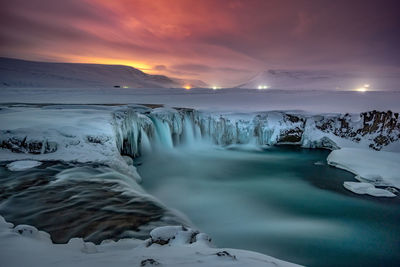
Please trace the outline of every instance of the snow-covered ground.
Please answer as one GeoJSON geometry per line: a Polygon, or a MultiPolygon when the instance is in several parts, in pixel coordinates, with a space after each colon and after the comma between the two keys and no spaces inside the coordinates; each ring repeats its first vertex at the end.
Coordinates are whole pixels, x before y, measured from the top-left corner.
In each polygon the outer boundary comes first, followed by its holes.
{"type": "Polygon", "coordinates": [[[391,92],[317,91],[275,90],[229,89],[214,90],[210,89],[195,89],[187,90],[179,88],[175,89],[164,88],[160,89],[104,88],[36,88],[12,88],[6,87],[0,89],[0,103],[37,103],[100,104],[129,104],[133,103],[144,104],[155,104],[180,107],[194,108],[198,110],[248,112],[279,110],[299,110],[318,114],[323,113],[357,113],[374,110],[400,112],[400,92],[391,92]]]}
{"type": "Polygon", "coordinates": [[[135,239],[123,239],[117,242],[111,241],[104,241],[98,246],[78,238],[71,239],[68,244],[53,244],[48,234],[28,225],[21,225],[14,227],[0,216],[0,256],[2,266],[12,267],[43,266],[95,266],[99,267],[106,266],[206,266],[277,266],[288,267],[297,265],[282,261],[268,256],[253,252],[234,249],[227,249],[213,248],[210,238],[206,235],[180,226],[171,226],[156,228],[150,234],[150,238],[144,241],[135,239]]]}
{"type": "Polygon", "coordinates": [[[168,77],[161,75],[151,75],[129,66],[117,65],[92,64],[70,63],[55,63],[30,61],[0,57],[0,88],[13,87],[48,88],[56,87],[71,88],[79,88],[86,87],[91,88],[120,86],[118,87],[143,88],[159,88],[182,87],[187,84],[195,86],[203,87],[207,85],[201,81],[195,80],[186,80],[168,77]]]}
{"type": "Polygon", "coordinates": [[[360,180],[360,183],[353,183],[345,182],[344,186],[348,189],[355,193],[362,194],[369,194],[375,196],[387,196],[391,197],[395,196],[393,193],[387,190],[375,188],[375,186],[379,186],[394,187],[400,190],[400,153],[351,148],[344,148],[331,152],[327,159],[328,163],[333,166],[344,169],[353,173],[356,175],[356,179],[360,180]]]}

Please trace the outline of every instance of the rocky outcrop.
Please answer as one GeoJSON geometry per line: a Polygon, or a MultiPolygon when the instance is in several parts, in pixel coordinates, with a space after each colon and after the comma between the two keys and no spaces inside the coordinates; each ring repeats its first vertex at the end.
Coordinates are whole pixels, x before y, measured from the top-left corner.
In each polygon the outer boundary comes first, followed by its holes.
{"type": "Polygon", "coordinates": [[[374,110],[375,111],[365,112],[356,116],[348,114],[341,115],[335,116],[337,117],[324,118],[316,122],[316,128],[325,133],[330,133],[341,138],[347,139],[357,143],[364,141],[369,141],[369,147],[376,150],[380,150],[384,147],[400,139],[400,125],[399,114],[391,111],[382,112],[374,110]]]}
{"type": "Polygon", "coordinates": [[[8,149],[13,152],[16,153],[42,154],[51,153],[57,151],[57,144],[54,142],[50,142],[46,140],[36,140],[28,139],[28,136],[22,137],[12,137],[12,132],[2,133],[2,135],[6,136],[9,135],[10,137],[3,139],[0,144],[0,148],[8,149]]]}

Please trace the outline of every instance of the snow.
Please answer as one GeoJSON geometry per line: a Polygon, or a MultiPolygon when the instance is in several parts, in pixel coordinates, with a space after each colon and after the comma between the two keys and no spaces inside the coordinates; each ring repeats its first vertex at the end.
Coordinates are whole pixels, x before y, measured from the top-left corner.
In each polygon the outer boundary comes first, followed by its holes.
{"type": "Polygon", "coordinates": [[[398,73],[387,73],[381,74],[375,73],[375,75],[352,71],[344,71],[312,70],[288,70],[270,69],[259,73],[249,80],[238,86],[240,88],[251,88],[256,89],[260,86],[264,85],[270,88],[281,89],[303,89],[326,90],[343,90],[354,89],[362,86],[366,83],[372,85],[372,89],[387,90],[397,90],[400,82],[399,75],[398,73]]]}
{"type": "Polygon", "coordinates": [[[20,87],[43,88],[50,88],[60,86],[66,88],[78,88],[85,87],[89,88],[110,87],[118,86],[122,88],[126,87],[131,88],[152,88],[181,87],[185,84],[189,83],[195,86],[199,86],[203,87],[207,85],[201,81],[195,80],[185,80],[167,77],[160,75],[150,75],[132,67],[119,65],[88,64],[66,63],[54,63],[29,61],[7,58],[0,58],[0,87],[20,87]]]}
{"type": "Polygon", "coordinates": [[[141,180],[135,168],[127,163],[121,156],[116,144],[116,136],[113,124],[113,111],[117,109],[113,107],[89,106],[50,106],[37,108],[33,107],[20,106],[18,107],[5,109],[0,114],[0,122],[2,133],[0,138],[2,141],[13,140],[17,143],[23,142],[28,145],[22,147],[15,144],[15,148],[19,152],[6,149],[0,149],[0,160],[4,161],[15,160],[34,160],[38,161],[53,160],[83,162],[95,162],[106,164],[132,176],[137,180],[141,180]],[[34,146],[41,146],[41,148],[31,151],[34,146]]]}
{"type": "Polygon", "coordinates": [[[366,193],[375,196],[392,196],[393,194],[386,190],[375,188],[375,186],[388,186],[400,188],[400,153],[351,148],[344,148],[330,152],[327,160],[328,164],[351,172],[355,174],[357,179],[363,183],[355,183],[345,182],[345,188],[359,194],[364,194],[366,193]]]}
{"type": "Polygon", "coordinates": [[[28,225],[20,225],[14,228],[12,224],[8,223],[0,215],[0,257],[4,266],[12,267],[31,266],[95,266],[99,267],[112,266],[118,267],[131,266],[152,266],[156,265],[169,266],[276,266],[288,267],[297,265],[276,259],[272,257],[248,251],[233,249],[225,249],[213,248],[207,235],[179,226],[173,226],[158,228],[152,231],[151,238],[143,241],[135,239],[124,239],[117,242],[111,241],[104,241],[99,246],[89,242],[85,242],[79,238],[73,238],[66,244],[53,244],[48,234],[28,225]],[[159,240],[166,238],[171,241],[163,245],[159,240]]]}
{"type": "Polygon", "coordinates": [[[365,182],[344,182],[343,185],[345,188],[357,194],[366,194],[377,197],[396,197],[396,195],[389,191],[384,189],[376,188],[373,184],[365,182]]]}
{"type": "Polygon", "coordinates": [[[11,163],[7,164],[7,168],[12,171],[21,171],[29,169],[35,167],[40,166],[42,163],[38,161],[28,160],[24,160],[22,161],[15,161],[11,163]]]}
{"type": "Polygon", "coordinates": [[[198,110],[232,112],[251,112],[281,110],[304,111],[316,114],[327,113],[356,113],[373,110],[378,110],[382,111],[389,110],[400,112],[400,92],[382,92],[376,91],[363,93],[352,91],[317,91],[277,90],[231,89],[212,90],[208,89],[194,89],[188,90],[177,88],[167,88],[129,89],[105,87],[95,88],[62,88],[55,86],[51,88],[35,88],[7,87],[0,89],[0,103],[42,103],[75,104],[153,104],[166,105],[172,107],[180,107],[193,108],[198,110]]]}

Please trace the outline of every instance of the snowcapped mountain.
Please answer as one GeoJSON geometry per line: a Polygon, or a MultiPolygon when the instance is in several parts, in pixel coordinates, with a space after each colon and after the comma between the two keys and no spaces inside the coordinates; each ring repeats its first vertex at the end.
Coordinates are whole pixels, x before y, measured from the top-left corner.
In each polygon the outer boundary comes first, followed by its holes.
{"type": "Polygon", "coordinates": [[[349,90],[357,88],[367,84],[371,84],[371,90],[396,90],[399,88],[400,80],[396,74],[374,74],[372,78],[368,73],[344,72],[340,72],[320,70],[319,71],[307,70],[267,70],[259,73],[249,80],[237,86],[237,88],[241,88],[258,89],[256,88],[265,89],[269,88],[276,89],[297,89],[320,90],[349,90]]]}
{"type": "Polygon", "coordinates": [[[150,75],[132,67],[120,65],[87,64],[75,63],[59,63],[39,62],[22,60],[7,58],[0,58],[0,87],[23,87],[46,88],[50,87],[65,88],[75,88],[110,87],[114,86],[136,88],[179,88],[189,83],[193,87],[205,87],[208,85],[201,81],[177,79],[161,75],[150,75]]]}

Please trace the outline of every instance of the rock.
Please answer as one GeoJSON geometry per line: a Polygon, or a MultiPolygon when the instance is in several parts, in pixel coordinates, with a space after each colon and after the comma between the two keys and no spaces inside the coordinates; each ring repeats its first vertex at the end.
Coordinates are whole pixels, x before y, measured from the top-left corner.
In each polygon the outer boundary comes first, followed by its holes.
{"type": "Polygon", "coordinates": [[[232,259],[233,260],[237,260],[236,256],[235,255],[231,255],[229,252],[225,251],[220,251],[222,252],[217,252],[216,255],[220,257],[227,257],[232,259]]]}
{"type": "Polygon", "coordinates": [[[20,153],[41,154],[52,153],[56,151],[57,149],[57,144],[54,142],[34,140],[30,140],[29,141],[27,137],[22,138],[12,137],[1,141],[0,146],[0,148],[8,149],[15,153],[20,153]]]}
{"type": "Polygon", "coordinates": [[[149,258],[149,259],[142,260],[140,266],[152,266],[159,265],[161,264],[157,261],[153,259],[149,258]]]}

